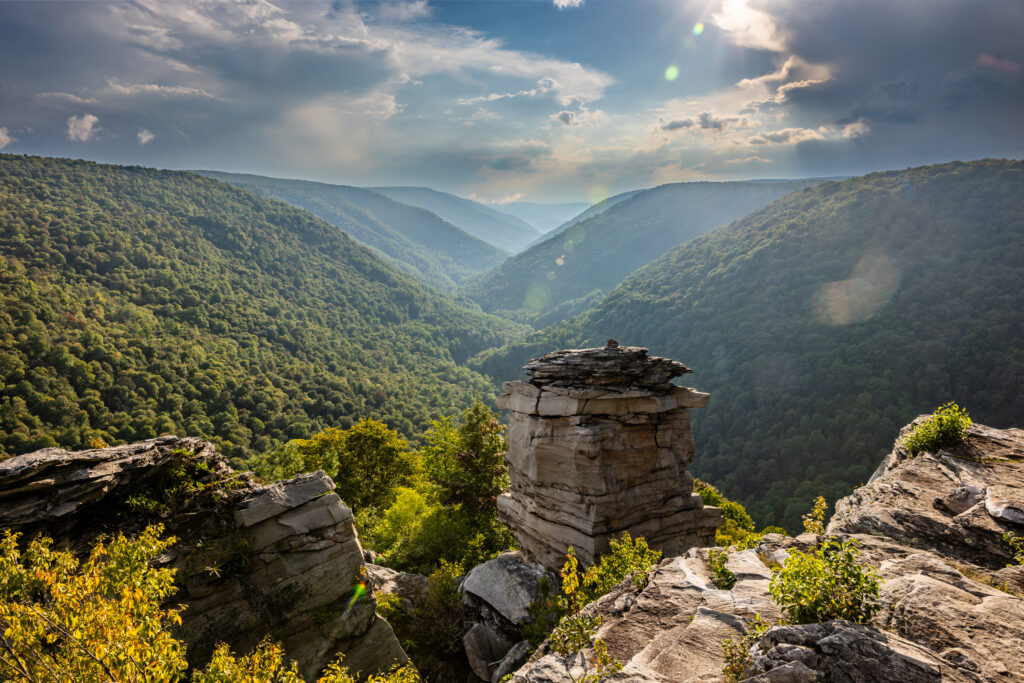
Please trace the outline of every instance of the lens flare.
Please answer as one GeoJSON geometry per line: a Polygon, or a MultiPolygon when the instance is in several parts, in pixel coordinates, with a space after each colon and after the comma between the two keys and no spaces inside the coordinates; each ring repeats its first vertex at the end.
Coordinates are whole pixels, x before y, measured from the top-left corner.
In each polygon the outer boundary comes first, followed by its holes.
{"type": "Polygon", "coordinates": [[[347,612],[351,610],[360,598],[366,595],[366,587],[364,582],[358,583],[353,590],[353,594],[345,610],[347,612]]]}
{"type": "Polygon", "coordinates": [[[667,67],[665,71],[665,79],[670,82],[671,82],[677,79],[679,74],[679,70],[677,66],[673,65],[667,67]]]}
{"type": "Polygon", "coordinates": [[[701,22],[697,22],[693,27],[692,32],[694,36],[700,36],[704,31],[704,24],[701,22]]]}
{"type": "Polygon", "coordinates": [[[815,316],[820,322],[830,325],[846,325],[863,322],[871,317],[890,301],[900,286],[901,274],[898,264],[884,252],[873,250],[862,255],[848,279],[822,284],[814,294],[812,303],[815,316]]]}
{"type": "Polygon", "coordinates": [[[609,195],[607,186],[603,185],[593,185],[588,192],[588,197],[591,203],[595,204],[607,199],[609,195]]]}
{"type": "Polygon", "coordinates": [[[556,258],[556,265],[560,266],[564,265],[565,261],[564,255],[560,256],[560,257],[556,258]]]}

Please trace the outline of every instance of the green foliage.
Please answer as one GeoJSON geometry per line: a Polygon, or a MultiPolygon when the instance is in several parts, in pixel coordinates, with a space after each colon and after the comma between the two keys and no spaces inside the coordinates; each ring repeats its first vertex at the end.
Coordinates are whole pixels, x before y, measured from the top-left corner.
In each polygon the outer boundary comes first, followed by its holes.
{"type": "Polygon", "coordinates": [[[561,573],[561,595],[551,595],[550,583],[547,576],[542,577],[540,584],[540,598],[531,602],[528,610],[534,621],[524,627],[523,634],[530,642],[532,647],[537,647],[552,630],[552,626],[557,626],[552,635],[553,641],[564,650],[576,647],[575,651],[587,646],[581,645],[599,625],[592,617],[579,615],[584,606],[596,601],[628,577],[638,593],[646,587],[650,570],[661,560],[662,552],[650,550],[645,539],[641,537],[634,539],[625,531],[621,538],[610,540],[609,551],[600,557],[598,562],[581,572],[574,550],[571,546],[561,573]]]}
{"type": "Polygon", "coordinates": [[[755,533],[755,523],[742,505],[726,498],[714,486],[695,478],[694,483],[694,491],[700,495],[705,505],[719,507],[722,511],[725,523],[717,529],[715,541],[717,545],[725,547],[738,544],[753,542],[759,535],[755,533]]]}
{"type": "Polygon", "coordinates": [[[235,463],[330,427],[348,428],[362,418],[377,418],[410,439],[451,408],[471,405],[473,395],[491,391],[487,379],[459,365],[472,353],[502,342],[520,328],[452,302],[396,270],[334,227],[302,211],[193,174],[99,165],[81,161],[0,155],[0,418],[0,457],[52,446],[74,449],[146,439],[165,432],[204,437],[216,443],[235,463]]]}
{"type": "Polygon", "coordinates": [[[935,452],[942,448],[957,445],[966,440],[969,426],[973,423],[966,412],[952,401],[934,410],[932,417],[915,427],[903,440],[903,444],[911,456],[915,456],[923,452],[935,452]]]}
{"type": "Polygon", "coordinates": [[[397,594],[376,593],[377,610],[392,626],[397,637],[425,680],[451,680],[466,677],[461,642],[463,627],[463,609],[460,595],[457,590],[457,580],[464,574],[463,566],[442,561],[441,566],[428,576],[425,596],[421,602],[413,603],[408,610],[403,608],[401,599],[397,594]]]}
{"type": "Polygon", "coordinates": [[[645,538],[639,537],[634,540],[626,530],[619,540],[611,539],[609,551],[601,556],[595,564],[587,568],[582,577],[578,594],[585,604],[596,600],[607,593],[626,578],[630,578],[636,591],[640,591],[647,586],[649,570],[661,560],[662,552],[650,550],[645,538]]]}
{"type": "Polygon", "coordinates": [[[750,661],[749,650],[772,626],[768,623],[764,622],[759,614],[757,614],[742,637],[724,639],[721,643],[722,652],[725,663],[723,674],[726,683],[736,683],[747,678],[747,667],[750,661]]]}
{"type": "Polygon", "coordinates": [[[379,516],[356,509],[361,535],[367,546],[384,555],[389,566],[425,574],[437,568],[442,560],[467,566],[475,566],[516,545],[514,535],[497,520],[496,496],[509,484],[503,456],[507,447],[504,430],[493,411],[478,401],[463,413],[460,420],[450,417],[434,421],[424,437],[425,444],[418,455],[424,474],[410,486],[396,488],[394,502],[379,516]]]}
{"type": "Polygon", "coordinates": [[[1011,553],[1013,557],[1013,562],[1006,566],[1020,565],[1024,565],[1024,537],[1018,536],[1012,532],[1005,532],[1002,536],[1003,540],[1007,543],[1010,548],[1011,553]]]}
{"type": "Polygon", "coordinates": [[[727,568],[726,564],[729,555],[728,551],[720,549],[709,549],[708,553],[710,566],[714,583],[719,589],[728,590],[732,588],[736,582],[736,578],[733,572],[727,568]]]}
{"type": "MultiPolygon", "coordinates": [[[[516,378],[524,361],[554,349],[602,346],[607,338],[649,347],[653,354],[679,359],[697,371],[690,382],[714,398],[693,416],[698,455],[691,470],[743,505],[758,525],[773,524],[799,531],[807,502],[819,494],[836,501],[872,474],[900,429],[917,415],[956,396],[978,422],[1016,425],[1024,411],[1024,362],[1019,339],[1024,320],[1024,287],[1020,286],[1024,249],[1024,193],[1020,192],[1024,161],[986,160],[879,173],[798,190],[729,225],[678,246],[627,279],[589,313],[474,358],[470,365],[498,379],[516,378]]],[[[505,272],[524,284],[545,278],[505,272]]]]}
{"type": "Polygon", "coordinates": [[[583,614],[582,609],[588,603],[574,549],[570,547],[561,574],[561,585],[562,593],[559,603],[560,609],[564,614],[551,634],[550,639],[553,650],[566,659],[567,674],[574,683],[597,683],[605,676],[621,670],[622,664],[608,655],[606,643],[595,636],[602,623],[601,617],[593,614],[583,614]],[[571,670],[578,654],[583,668],[583,674],[577,678],[571,670]],[[589,647],[594,651],[589,659],[583,651],[589,647]]]}
{"type": "Polygon", "coordinates": [[[856,623],[867,623],[880,607],[879,590],[881,580],[875,568],[857,563],[859,555],[858,544],[854,538],[844,541],[826,537],[812,555],[793,550],[782,567],[774,571],[770,586],[770,594],[791,623],[798,624],[821,622],[836,619],[843,619],[856,623]]]}
{"type": "Polygon", "coordinates": [[[815,500],[811,512],[802,517],[804,532],[822,536],[825,532],[825,519],[827,511],[827,502],[823,496],[818,496],[815,500]]]}
{"type": "Polygon", "coordinates": [[[335,481],[336,491],[346,504],[356,510],[385,509],[395,501],[399,487],[411,483],[416,469],[416,461],[407,441],[396,432],[377,420],[364,418],[348,429],[329,428],[307,439],[293,440],[269,455],[250,462],[257,474],[270,481],[290,478],[304,472],[323,470],[335,481]]]}
{"type": "MultiPolygon", "coordinates": [[[[106,544],[98,542],[83,562],[67,552],[52,550],[52,540],[43,536],[32,540],[24,550],[19,549],[18,535],[6,531],[0,542],[0,624],[4,637],[0,660],[0,678],[25,683],[72,680],[76,683],[141,683],[153,681],[181,681],[186,679],[185,646],[172,635],[172,629],[181,624],[181,607],[166,609],[163,604],[175,594],[174,570],[154,566],[154,559],[175,543],[175,538],[161,539],[162,526],[147,527],[136,539],[119,535],[106,544]]],[[[294,663],[285,663],[281,646],[265,639],[252,653],[236,658],[224,644],[219,645],[206,669],[191,672],[194,683],[303,683],[294,663]]],[[[368,679],[370,683],[414,683],[419,680],[416,670],[407,665],[368,679]]],[[[318,683],[355,683],[356,679],[342,666],[339,656],[318,683]]]]}

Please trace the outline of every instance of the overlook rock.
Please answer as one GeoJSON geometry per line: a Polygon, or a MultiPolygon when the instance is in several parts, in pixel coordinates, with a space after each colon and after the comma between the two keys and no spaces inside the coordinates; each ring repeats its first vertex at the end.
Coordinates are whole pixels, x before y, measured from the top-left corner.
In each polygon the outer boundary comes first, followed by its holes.
{"type": "Polygon", "coordinates": [[[237,654],[250,651],[266,634],[283,643],[287,657],[296,660],[304,677],[312,678],[341,651],[350,670],[370,673],[408,660],[388,624],[375,613],[376,605],[369,595],[347,608],[364,564],[351,512],[333,491],[334,482],[321,471],[264,486],[249,474],[234,472],[213,445],[200,439],[165,436],[134,444],[75,452],[47,449],[0,461],[0,529],[52,536],[58,546],[84,552],[100,534],[136,533],[149,523],[159,522],[180,541],[157,561],[177,569],[178,591],[169,602],[186,606],[178,633],[193,664],[206,662],[217,642],[227,642],[237,654]]]}
{"type": "Polygon", "coordinates": [[[530,361],[524,368],[532,380],[506,382],[497,406],[510,411],[507,456],[511,487],[498,501],[500,519],[515,531],[524,557],[557,572],[570,545],[585,565],[608,548],[609,540],[626,531],[646,538],[650,546],[673,556],[691,547],[711,545],[722,518],[719,508],[705,507],[685,469],[695,454],[688,409],[703,407],[710,395],[669,383],[671,379],[690,371],[682,363],[649,355],[646,348],[621,346],[613,339],[604,348],[556,351],[530,361]]]}
{"type": "MultiPolygon", "coordinates": [[[[805,625],[775,625],[750,647],[745,680],[761,683],[817,681],[868,682],[894,679],[906,683],[941,681],[1020,681],[1024,655],[1024,565],[1005,566],[1011,557],[1002,533],[1024,534],[1024,527],[1015,514],[1024,504],[1024,430],[971,426],[966,443],[911,458],[900,442],[920,418],[906,428],[870,482],[839,502],[827,533],[860,543],[860,562],[876,567],[881,577],[880,610],[867,625],[858,625],[839,620],[805,625]]],[[[622,671],[603,680],[654,683],[680,683],[724,680],[721,641],[743,635],[756,615],[777,624],[782,615],[768,593],[772,565],[784,562],[792,551],[812,552],[820,538],[806,533],[794,538],[776,534],[766,535],[755,549],[730,551],[726,564],[737,578],[730,591],[715,586],[706,548],[694,548],[677,557],[667,557],[650,572],[648,585],[638,593],[628,579],[583,610],[604,620],[596,635],[606,642],[609,654],[623,664],[622,671]]],[[[515,675],[514,683],[555,683],[584,674],[578,658],[568,662],[544,644],[515,675]]]]}

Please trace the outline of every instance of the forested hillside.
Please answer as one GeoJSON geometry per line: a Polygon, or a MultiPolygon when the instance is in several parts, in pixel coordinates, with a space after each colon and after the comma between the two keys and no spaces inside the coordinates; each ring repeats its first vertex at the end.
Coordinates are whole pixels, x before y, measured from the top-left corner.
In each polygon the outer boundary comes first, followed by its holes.
{"type": "Polygon", "coordinates": [[[281,179],[245,174],[203,171],[199,173],[273,199],[278,199],[307,210],[343,230],[360,242],[377,250],[388,260],[419,279],[446,292],[451,292],[468,277],[499,264],[507,257],[506,253],[490,244],[467,233],[438,216],[422,208],[401,203],[366,189],[306,181],[281,179]]]}
{"type": "Polygon", "coordinates": [[[530,241],[540,236],[541,231],[518,217],[492,208],[478,202],[424,187],[375,187],[370,189],[396,201],[428,210],[470,234],[510,253],[517,253],[530,241]]]}
{"type": "Polygon", "coordinates": [[[523,361],[552,349],[602,344],[609,336],[682,361],[695,370],[686,382],[713,394],[708,406],[694,413],[697,454],[692,469],[744,504],[760,524],[780,523],[795,531],[812,498],[821,492],[832,502],[869,478],[900,426],[952,399],[965,406],[976,421],[1002,428],[1019,424],[1024,404],[1024,161],[987,160],[881,173],[800,190],[728,226],[674,249],[630,278],[588,314],[476,359],[476,367],[500,380],[517,376],[523,361]]]}
{"type": "Polygon", "coordinates": [[[541,243],[562,232],[576,223],[580,222],[600,213],[644,190],[631,190],[602,200],[586,208],[576,215],[556,226],[539,238],[530,244],[528,248],[541,243]]]}
{"type": "Polygon", "coordinates": [[[0,298],[0,452],[9,455],[48,446],[86,448],[91,440],[130,441],[168,432],[211,438],[235,459],[268,450],[288,439],[307,436],[325,426],[348,426],[360,417],[377,417],[412,438],[427,428],[431,420],[470,405],[475,394],[490,395],[486,379],[458,364],[481,349],[498,344],[518,331],[513,325],[457,306],[394,269],[331,225],[299,209],[194,174],[0,154],[0,298]]]}
{"type": "Polygon", "coordinates": [[[511,258],[498,267],[469,281],[462,291],[487,311],[532,324],[537,328],[567,319],[592,307],[632,272],[663,254],[669,249],[738,218],[793,190],[809,185],[814,181],[787,181],[781,182],[676,183],[639,192],[591,217],[573,224],[563,231],[511,258]]]}

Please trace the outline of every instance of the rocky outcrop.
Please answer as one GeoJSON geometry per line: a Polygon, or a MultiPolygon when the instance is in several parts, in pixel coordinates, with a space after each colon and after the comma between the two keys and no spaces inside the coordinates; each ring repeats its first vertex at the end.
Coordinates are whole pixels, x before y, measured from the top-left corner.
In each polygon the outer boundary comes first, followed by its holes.
{"type": "Polygon", "coordinates": [[[891,453],[885,458],[868,483],[837,503],[835,513],[827,529],[828,533],[867,534],[886,536],[908,546],[935,551],[946,557],[997,569],[1007,564],[1011,558],[1010,549],[1001,536],[1009,530],[1024,536],[1024,429],[999,430],[976,424],[969,428],[967,442],[912,458],[902,444],[903,438],[927,416],[921,416],[902,430],[891,453]]]}
{"type": "MultiPolygon", "coordinates": [[[[466,575],[459,588],[462,595],[466,625],[463,644],[471,669],[483,681],[497,681],[524,663],[529,650],[523,639],[522,626],[532,621],[529,611],[530,604],[541,597],[541,583],[545,576],[545,569],[541,565],[524,562],[518,553],[509,552],[475,567],[466,575]]],[[[553,577],[548,576],[548,583],[553,594],[555,583],[553,577]]]]}
{"type": "Polygon", "coordinates": [[[189,658],[195,663],[207,659],[216,643],[225,641],[237,652],[246,652],[267,635],[283,643],[287,656],[298,661],[301,673],[310,679],[340,652],[353,671],[373,672],[407,660],[388,624],[375,613],[375,603],[369,595],[349,604],[365,570],[351,512],[333,491],[334,483],[322,471],[262,486],[249,475],[233,472],[212,444],[196,439],[181,439],[168,436],[130,445],[70,453],[53,448],[0,461],[0,528],[54,537],[59,545],[83,551],[100,533],[135,532],[149,523],[160,521],[180,541],[158,561],[177,569],[180,591],[171,599],[186,606],[178,635],[185,641],[189,658]]]}
{"type": "Polygon", "coordinates": [[[677,362],[647,355],[647,348],[621,347],[612,339],[605,348],[559,351],[531,361],[524,368],[531,381],[506,382],[498,406],[510,411],[507,456],[511,487],[498,501],[500,519],[515,531],[524,556],[553,570],[560,568],[569,545],[585,565],[593,562],[598,555],[608,549],[609,540],[623,532],[645,537],[651,547],[675,556],[694,546],[711,545],[722,518],[719,509],[704,506],[686,469],[695,454],[688,410],[705,405],[708,395],[669,382],[690,369],[677,362]]]}
{"type": "MultiPolygon", "coordinates": [[[[1024,432],[974,425],[965,445],[910,459],[899,442],[871,482],[840,502],[827,532],[860,543],[861,561],[876,567],[883,581],[880,594],[882,608],[867,626],[835,621],[820,624],[775,626],[752,645],[747,675],[754,681],[1020,681],[1024,633],[1024,566],[1006,567],[1008,548],[996,544],[1005,530],[1024,536],[1024,528],[1002,512],[1024,505],[1024,489],[1016,483],[1024,456],[1024,432]],[[969,524],[956,518],[970,509],[969,524]],[[985,505],[996,498],[1001,505],[985,505]]],[[[772,566],[785,561],[791,551],[812,552],[819,539],[807,533],[795,538],[770,533],[755,549],[731,552],[726,565],[738,578],[732,590],[716,588],[705,549],[691,549],[682,556],[665,558],[650,574],[647,587],[636,593],[628,579],[585,610],[603,618],[598,634],[624,669],[606,680],[676,683],[723,680],[722,640],[743,635],[755,615],[776,624],[782,616],[768,593],[772,566]]],[[[564,660],[544,644],[516,674],[515,683],[567,681],[584,673],[578,660],[564,660]]]]}

